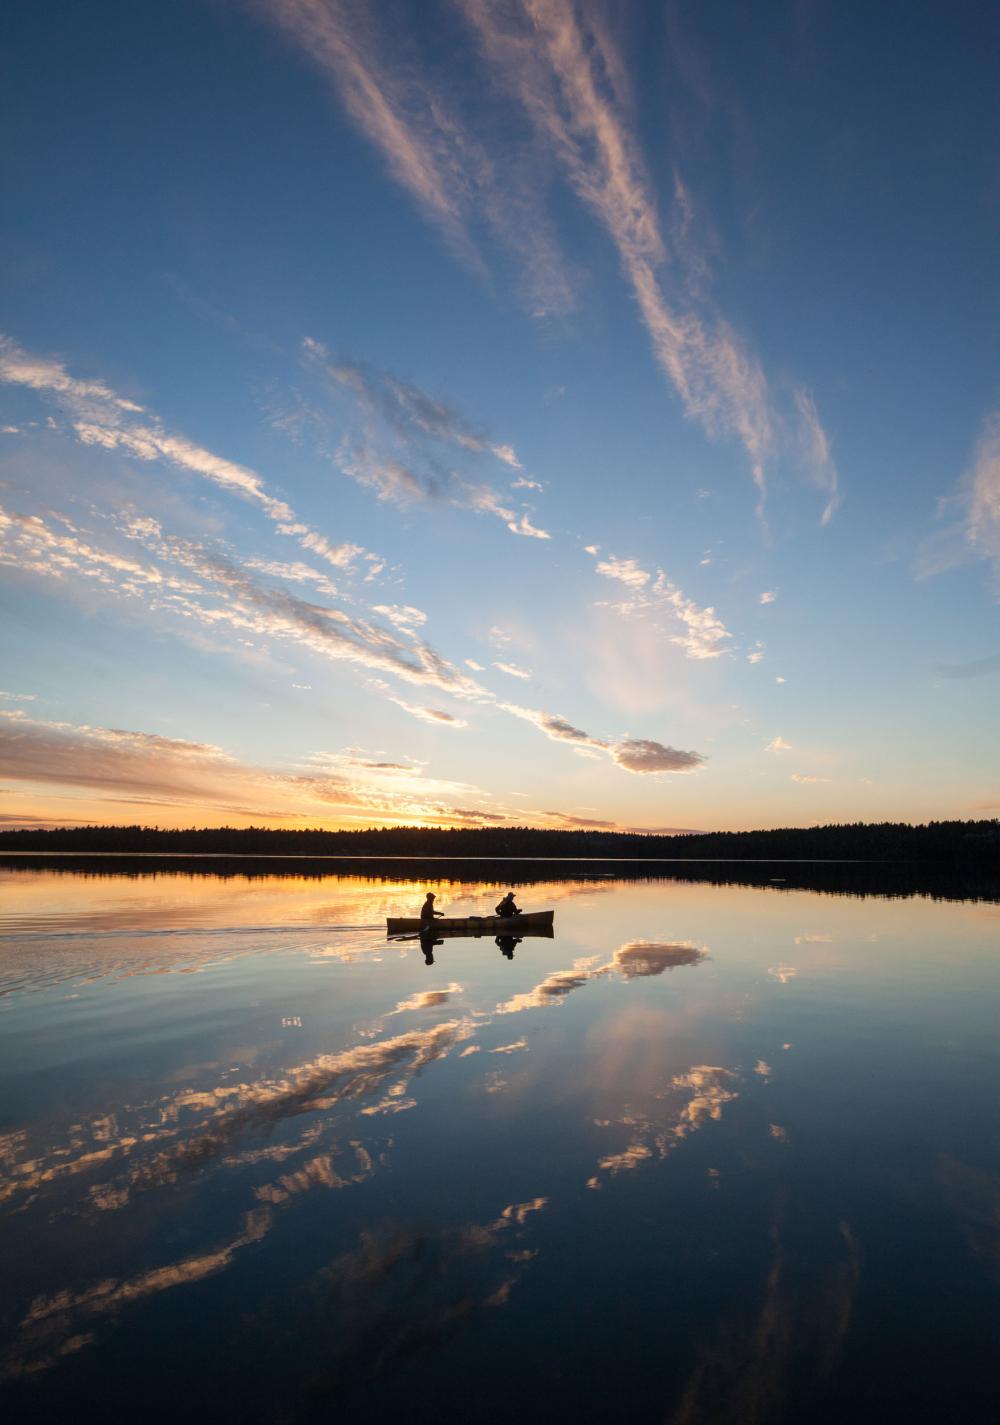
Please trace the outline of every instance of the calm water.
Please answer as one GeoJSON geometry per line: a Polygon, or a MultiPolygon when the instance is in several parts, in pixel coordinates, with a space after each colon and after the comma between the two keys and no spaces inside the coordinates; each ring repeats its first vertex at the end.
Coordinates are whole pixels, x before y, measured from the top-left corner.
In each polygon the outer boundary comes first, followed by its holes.
{"type": "Polygon", "coordinates": [[[0,1405],[10,1420],[505,1421],[769,1422],[890,1421],[918,1414],[993,1422],[1000,1309],[999,906],[991,902],[823,894],[781,886],[715,885],[537,870],[520,903],[556,911],[554,939],[525,938],[507,959],[491,938],[445,941],[428,964],[417,944],[385,942],[385,916],[414,913],[428,884],[453,913],[489,911],[497,883],[465,865],[433,882],[348,875],[88,874],[22,865],[0,868],[0,1250],[4,1268],[0,1405]]]}

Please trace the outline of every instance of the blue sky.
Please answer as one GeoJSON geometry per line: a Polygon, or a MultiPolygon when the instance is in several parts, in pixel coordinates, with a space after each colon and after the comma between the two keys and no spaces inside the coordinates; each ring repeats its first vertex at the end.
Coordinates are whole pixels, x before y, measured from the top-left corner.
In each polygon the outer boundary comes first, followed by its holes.
{"type": "Polygon", "coordinates": [[[1000,675],[1000,354],[997,341],[1000,174],[992,17],[980,6],[574,4],[567,0],[451,0],[417,5],[326,0],[73,5],[41,2],[8,16],[0,384],[0,823],[518,824],[697,828],[988,815],[1000,808],[995,706],[1000,675]]]}

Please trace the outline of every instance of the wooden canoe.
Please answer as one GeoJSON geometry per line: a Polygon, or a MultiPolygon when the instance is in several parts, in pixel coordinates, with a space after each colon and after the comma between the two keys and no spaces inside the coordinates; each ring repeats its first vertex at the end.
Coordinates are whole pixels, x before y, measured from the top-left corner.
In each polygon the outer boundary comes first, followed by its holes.
{"type": "Polygon", "coordinates": [[[434,918],[433,922],[426,923],[417,918],[387,918],[388,936],[419,933],[426,928],[440,935],[545,935],[551,936],[553,931],[554,910],[536,912],[527,912],[514,917],[486,916],[451,917],[434,918]]]}

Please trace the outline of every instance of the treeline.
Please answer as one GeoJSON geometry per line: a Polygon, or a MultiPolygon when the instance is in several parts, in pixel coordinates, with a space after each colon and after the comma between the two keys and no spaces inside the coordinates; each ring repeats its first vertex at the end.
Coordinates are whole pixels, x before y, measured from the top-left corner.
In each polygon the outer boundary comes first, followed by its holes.
{"type": "Polygon", "coordinates": [[[505,858],[624,859],[846,860],[956,864],[973,861],[1000,869],[1000,819],[973,821],[943,821],[914,826],[904,823],[856,823],[804,828],[666,835],[509,827],[439,829],[398,827],[335,831],[229,827],[180,829],[134,826],[94,826],[0,831],[0,853],[21,851],[75,853],[337,857],[505,858]]]}

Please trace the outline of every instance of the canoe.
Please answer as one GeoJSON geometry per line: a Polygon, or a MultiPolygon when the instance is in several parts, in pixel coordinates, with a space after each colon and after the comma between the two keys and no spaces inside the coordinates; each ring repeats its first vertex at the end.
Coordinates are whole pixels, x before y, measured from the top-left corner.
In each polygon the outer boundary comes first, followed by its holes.
{"type": "MultiPolygon", "coordinates": [[[[465,920],[442,927],[442,921],[437,921],[433,934],[436,942],[459,938],[508,937],[519,941],[528,938],[554,938],[553,925],[549,922],[539,925],[519,926],[514,931],[505,926],[501,928],[494,925],[492,916],[488,925],[485,921],[474,922],[474,928],[467,928],[465,920]]],[[[412,942],[425,937],[419,931],[400,932],[394,929],[387,932],[387,939],[391,942],[398,943],[406,941],[412,942]]]]}
{"type": "Polygon", "coordinates": [[[426,923],[417,918],[387,918],[387,935],[414,934],[426,928],[440,934],[491,935],[504,934],[518,936],[526,934],[551,936],[555,911],[523,913],[514,917],[486,916],[451,917],[435,918],[433,922],[426,923]]]}

